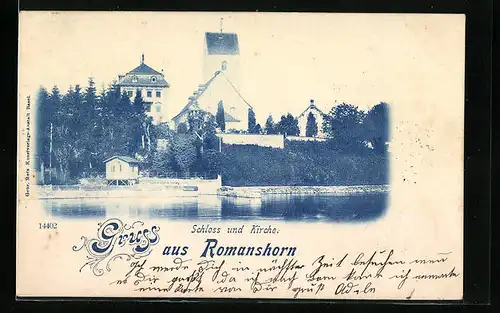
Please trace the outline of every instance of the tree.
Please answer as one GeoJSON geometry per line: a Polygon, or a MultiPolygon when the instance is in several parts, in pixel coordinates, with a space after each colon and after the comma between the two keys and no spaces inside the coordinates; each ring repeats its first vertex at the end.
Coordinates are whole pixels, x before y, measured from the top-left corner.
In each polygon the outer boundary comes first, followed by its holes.
{"type": "Polygon", "coordinates": [[[83,165],[83,171],[90,173],[97,173],[100,167],[95,165],[101,163],[97,156],[98,142],[103,138],[100,138],[100,133],[97,128],[100,123],[96,110],[98,103],[95,85],[93,78],[89,78],[88,82],[88,86],[85,90],[83,97],[82,109],[80,112],[80,119],[84,119],[84,124],[80,139],[83,141],[81,143],[84,148],[83,165]]]}
{"type": "Polygon", "coordinates": [[[215,178],[219,174],[220,174],[222,162],[222,155],[217,150],[211,149],[205,149],[202,156],[203,162],[203,167],[209,177],[215,178]]]}
{"type": "Polygon", "coordinates": [[[194,139],[192,135],[188,134],[178,134],[173,138],[172,147],[172,151],[176,164],[180,170],[180,171],[188,176],[191,168],[195,162],[197,157],[197,153],[196,148],[194,144],[194,139]]]}
{"type": "Polygon", "coordinates": [[[225,115],[224,108],[222,100],[220,101],[219,101],[217,110],[216,115],[216,122],[219,128],[223,131],[225,131],[225,115]]]}
{"type": "Polygon", "coordinates": [[[132,104],[135,114],[136,114],[140,116],[144,115],[146,110],[145,103],[143,100],[142,96],[141,89],[138,88],[136,91],[134,99],[132,104]]]}
{"type": "Polygon", "coordinates": [[[207,113],[199,108],[194,110],[190,110],[188,113],[188,131],[194,133],[198,133],[201,128],[202,127],[206,117],[207,113]]]}
{"type": "Polygon", "coordinates": [[[307,119],[306,130],[306,136],[309,137],[316,137],[318,133],[318,127],[315,116],[314,115],[312,112],[309,112],[307,119]]]}
{"type": "Polygon", "coordinates": [[[153,175],[160,176],[160,177],[173,170],[173,163],[175,162],[172,151],[170,148],[160,151],[156,151],[152,158],[151,165],[150,169],[153,175]]]}
{"type": "Polygon", "coordinates": [[[254,128],[253,133],[257,134],[261,134],[262,133],[262,129],[260,124],[256,124],[256,126],[254,128]]]}
{"type": "Polygon", "coordinates": [[[366,141],[371,143],[375,152],[379,154],[382,154],[386,152],[386,142],[389,141],[389,106],[386,102],[381,102],[370,109],[365,117],[363,122],[366,133],[366,141]]]}
{"type": "Polygon", "coordinates": [[[254,133],[255,131],[256,119],[255,114],[252,108],[249,108],[248,111],[248,132],[250,133],[254,133]]]}
{"type": "Polygon", "coordinates": [[[218,149],[219,147],[219,140],[216,134],[216,127],[217,125],[215,121],[215,117],[211,114],[207,114],[205,120],[201,129],[201,135],[203,143],[203,147],[206,149],[218,149]]]}
{"type": "Polygon", "coordinates": [[[265,128],[264,130],[266,134],[276,134],[275,124],[271,115],[269,115],[266,121],[265,128]]]}
{"type": "Polygon", "coordinates": [[[199,158],[201,159],[203,151],[205,148],[209,149],[213,149],[217,148],[218,144],[218,139],[216,136],[216,124],[214,116],[210,113],[202,110],[195,110],[189,112],[188,118],[190,127],[188,132],[195,135],[195,145],[197,149],[199,158]]]}
{"type": "Polygon", "coordinates": [[[298,126],[298,120],[290,113],[289,112],[286,116],[284,115],[281,116],[281,119],[276,128],[279,133],[288,136],[298,136],[300,132],[300,130],[298,126]]]}
{"type": "Polygon", "coordinates": [[[186,134],[188,132],[188,128],[186,124],[187,123],[179,123],[179,125],[177,127],[177,133],[180,134],[186,134]]]}
{"type": "Polygon", "coordinates": [[[328,114],[324,117],[323,124],[323,131],[328,138],[332,139],[336,146],[340,149],[346,152],[352,152],[359,151],[364,145],[364,140],[363,121],[365,116],[365,112],[358,109],[358,107],[351,104],[343,103],[332,108],[328,114]]]}

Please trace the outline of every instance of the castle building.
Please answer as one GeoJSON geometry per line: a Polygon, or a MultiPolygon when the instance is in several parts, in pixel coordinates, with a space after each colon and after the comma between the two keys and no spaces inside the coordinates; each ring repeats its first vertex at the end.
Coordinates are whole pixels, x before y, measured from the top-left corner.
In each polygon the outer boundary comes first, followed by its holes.
{"type": "Polygon", "coordinates": [[[132,102],[137,93],[140,93],[146,105],[147,114],[152,117],[154,123],[158,123],[170,120],[167,115],[166,100],[165,102],[167,90],[170,86],[166,80],[163,73],[159,72],[144,63],[144,54],[142,55],[140,65],[130,71],[124,75],[119,75],[118,84],[121,93],[126,92],[132,102]]]}
{"type": "Polygon", "coordinates": [[[320,138],[324,138],[324,134],[322,130],[323,120],[325,115],[315,104],[314,100],[312,98],[307,108],[297,117],[298,121],[298,125],[300,130],[300,136],[306,136],[307,120],[310,113],[314,116],[318,127],[318,133],[316,137],[320,138]]]}

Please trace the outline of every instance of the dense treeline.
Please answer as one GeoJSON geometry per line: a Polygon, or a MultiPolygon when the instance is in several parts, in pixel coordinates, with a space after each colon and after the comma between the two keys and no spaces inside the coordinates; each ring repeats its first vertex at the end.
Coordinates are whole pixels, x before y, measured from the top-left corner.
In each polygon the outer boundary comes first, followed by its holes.
{"type": "Polygon", "coordinates": [[[215,178],[220,171],[220,160],[218,142],[215,132],[216,126],[214,116],[200,111],[192,112],[189,117],[189,125],[184,132],[172,132],[167,125],[153,125],[151,117],[147,115],[147,105],[138,92],[132,101],[126,93],[120,93],[120,87],[114,84],[98,93],[91,78],[88,87],[83,91],[79,85],[72,87],[63,95],[56,86],[49,92],[44,88],[40,88],[36,102],[37,108],[37,169],[42,175],[41,184],[76,184],[80,178],[103,177],[105,172],[104,160],[115,155],[122,155],[134,157],[144,162],[141,170],[145,175],[162,176],[188,176],[194,173],[198,173],[215,178]],[[157,149],[158,139],[167,141],[167,148],[157,149]]]}
{"type": "Polygon", "coordinates": [[[219,140],[216,134],[217,124],[213,115],[202,111],[193,111],[189,113],[188,124],[181,130],[174,132],[165,127],[157,126],[157,128],[163,130],[162,134],[157,137],[168,142],[166,149],[159,149],[154,153],[149,167],[145,169],[150,175],[157,177],[178,177],[201,176],[207,178],[215,178],[220,174],[221,160],[221,155],[219,151],[219,140]]]}
{"type": "MultiPolygon", "coordinates": [[[[387,103],[381,102],[366,112],[351,104],[343,103],[333,107],[328,113],[323,116],[323,124],[319,125],[312,114],[308,115],[306,127],[306,136],[313,137],[317,135],[318,127],[322,128],[327,140],[323,142],[319,141],[302,142],[298,141],[285,141],[285,150],[253,146],[224,146],[222,173],[223,183],[232,186],[271,185],[346,185],[369,184],[388,184],[389,167],[388,144],[389,138],[389,107],[387,103]]],[[[269,134],[299,135],[297,119],[290,114],[282,116],[278,123],[274,123],[271,116],[267,119],[264,131],[269,134]]]]}
{"type": "Polygon", "coordinates": [[[125,93],[121,94],[118,86],[114,84],[98,93],[91,78],[88,87],[83,91],[79,85],[71,87],[65,94],[61,94],[58,88],[54,87],[50,93],[44,88],[39,89],[37,104],[37,168],[45,174],[42,183],[50,183],[54,184],[75,182],[78,178],[92,176],[103,173],[105,168],[103,160],[114,155],[125,155],[138,156],[144,159],[150,158],[156,143],[152,129],[151,118],[145,114],[146,110],[145,104],[141,98],[137,97],[132,101],[125,93]]]}
{"type": "Polygon", "coordinates": [[[388,157],[384,155],[379,155],[370,150],[363,154],[349,155],[333,150],[328,142],[286,142],[285,149],[277,149],[247,145],[243,146],[224,146],[222,174],[223,184],[233,186],[286,185],[347,185],[370,184],[387,184],[389,170],[388,157]]]}
{"type": "MultiPolygon", "coordinates": [[[[213,179],[220,173],[226,185],[314,185],[349,184],[378,184],[387,183],[388,164],[386,155],[389,138],[389,106],[382,102],[365,112],[350,104],[341,104],[333,107],[323,118],[323,124],[319,126],[312,113],[307,117],[306,135],[314,138],[320,128],[328,139],[324,142],[286,142],[285,149],[276,149],[253,146],[225,146],[221,149],[215,129],[225,130],[223,103],[219,103],[218,111],[215,115],[199,110],[190,111],[187,123],[173,132],[166,124],[155,125],[147,113],[147,105],[138,92],[132,101],[115,83],[97,93],[93,80],[89,79],[88,86],[83,90],[78,84],[62,94],[56,86],[50,92],[40,87],[37,100],[36,163],[43,184],[76,184],[80,178],[104,176],[105,170],[104,160],[115,155],[126,155],[144,161],[141,172],[146,175],[162,177],[202,175],[213,179]]],[[[270,115],[263,129],[257,122],[254,111],[249,109],[248,133],[299,135],[298,119],[288,112],[276,124],[270,115]]]]}

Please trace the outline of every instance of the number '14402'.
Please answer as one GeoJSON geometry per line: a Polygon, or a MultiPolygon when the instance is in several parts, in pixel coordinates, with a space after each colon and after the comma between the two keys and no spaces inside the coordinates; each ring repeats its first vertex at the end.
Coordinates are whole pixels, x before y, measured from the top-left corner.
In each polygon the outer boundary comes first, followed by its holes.
{"type": "Polygon", "coordinates": [[[39,229],[57,229],[57,223],[55,222],[48,222],[44,223],[39,223],[39,229]]]}

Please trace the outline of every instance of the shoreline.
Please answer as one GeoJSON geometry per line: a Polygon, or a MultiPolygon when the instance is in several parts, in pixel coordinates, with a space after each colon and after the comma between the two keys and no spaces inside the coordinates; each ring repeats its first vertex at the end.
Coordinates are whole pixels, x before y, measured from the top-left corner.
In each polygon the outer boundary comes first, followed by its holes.
{"type": "Polygon", "coordinates": [[[218,188],[213,188],[196,191],[186,191],[178,187],[168,186],[139,185],[131,186],[86,186],[74,185],[72,186],[37,186],[38,199],[65,199],[110,198],[154,198],[177,197],[186,197],[191,198],[201,196],[215,196],[235,198],[261,198],[266,195],[320,195],[343,196],[361,194],[389,192],[389,185],[366,185],[344,186],[243,186],[239,187],[225,186],[218,188]]]}
{"type": "Polygon", "coordinates": [[[220,193],[225,196],[232,197],[253,197],[251,195],[298,195],[336,195],[338,196],[359,194],[389,192],[389,185],[355,185],[353,186],[270,186],[232,187],[226,186],[222,187],[220,193]]]}

